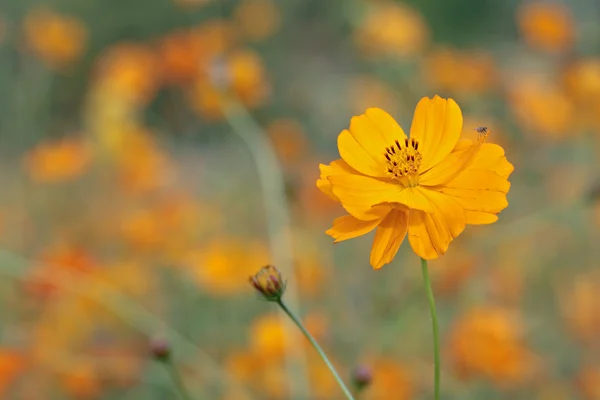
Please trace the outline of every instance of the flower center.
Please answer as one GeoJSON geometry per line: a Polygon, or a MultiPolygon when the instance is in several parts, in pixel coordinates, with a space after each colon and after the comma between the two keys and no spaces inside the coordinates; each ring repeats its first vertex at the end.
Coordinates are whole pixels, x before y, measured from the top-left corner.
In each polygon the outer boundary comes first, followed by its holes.
{"type": "Polygon", "coordinates": [[[396,140],[394,145],[387,148],[384,155],[386,159],[387,171],[392,178],[406,180],[403,178],[408,178],[410,186],[415,186],[417,182],[415,179],[409,179],[418,176],[419,168],[422,161],[422,156],[418,149],[419,144],[417,140],[405,138],[404,143],[402,143],[396,140]]]}

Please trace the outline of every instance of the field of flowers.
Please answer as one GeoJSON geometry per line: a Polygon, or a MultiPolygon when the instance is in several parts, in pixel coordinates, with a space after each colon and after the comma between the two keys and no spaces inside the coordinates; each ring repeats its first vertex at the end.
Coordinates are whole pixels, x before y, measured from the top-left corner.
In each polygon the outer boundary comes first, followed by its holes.
{"type": "MultiPolygon", "coordinates": [[[[427,258],[440,332],[441,399],[600,400],[600,2],[590,0],[4,0],[0,5],[0,396],[3,400],[334,400],[346,398],[326,363],[276,303],[262,300],[248,279],[268,263],[276,266],[287,283],[283,300],[325,351],[356,400],[413,400],[434,398],[434,356],[430,310],[419,257],[427,258]],[[477,205],[444,202],[447,222],[443,230],[421,199],[389,200],[387,185],[401,183],[415,193],[451,193],[430,174],[413,172],[436,158],[451,183],[464,170],[480,168],[477,205]],[[377,130],[366,123],[375,113],[391,128],[380,132],[386,138],[400,138],[396,152],[393,140],[377,150],[391,177],[370,172],[379,164],[369,158],[377,130]],[[432,154],[431,137],[411,142],[374,106],[390,114],[413,140],[427,121],[446,153],[432,154]],[[439,230],[420,238],[413,217],[429,218],[439,230]],[[466,146],[474,152],[466,161],[443,164],[442,155],[459,159],[466,146]],[[499,151],[498,165],[483,155],[484,149],[499,151]],[[351,175],[333,176],[328,167],[351,175]]],[[[255,280],[258,289],[279,289],[276,274],[255,280]]]]}

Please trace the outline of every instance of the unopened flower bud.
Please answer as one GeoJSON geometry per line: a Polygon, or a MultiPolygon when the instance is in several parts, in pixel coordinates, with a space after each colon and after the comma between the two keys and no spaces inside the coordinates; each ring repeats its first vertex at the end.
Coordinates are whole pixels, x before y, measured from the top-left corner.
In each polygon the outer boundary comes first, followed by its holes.
{"type": "Polygon", "coordinates": [[[153,339],[150,343],[150,351],[153,358],[160,361],[164,361],[168,360],[171,354],[171,347],[168,341],[165,339],[159,338],[161,339],[153,339]]]}
{"type": "Polygon", "coordinates": [[[364,366],[359,366],[355,368],[352,374],[351,378],[353,383],[357,390],[361,390],[368,386],[371,383],[373,378],[371,369],[363,365],[364,366]]]}
{"type": "Polygon", "coordinates": [[[250,278],[250,282],[255,289],[268,301],[279,301],[284,293],[286,285],[282,278],[280,271],[275,267],[271,265],[266,265],[259,272],[250,278]]]}

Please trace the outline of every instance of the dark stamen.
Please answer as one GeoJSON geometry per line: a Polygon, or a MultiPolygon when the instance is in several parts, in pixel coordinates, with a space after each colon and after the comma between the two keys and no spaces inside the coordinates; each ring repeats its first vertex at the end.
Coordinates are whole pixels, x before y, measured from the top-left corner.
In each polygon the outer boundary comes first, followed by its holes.
{"type": "Polygon", "coordinates": [[[396,166],[397,166],[397,162],[395,161],[393,161],[393,165],[396,166]]]}
{"type": "Polygon", "coordinates": [[[391,173],[393,173],[393,170],[390,168],[388,168],[388,172],[391,173]]]}
{"type": "Polygon", "coordinates": [[[395,142],[399,150],[401,150],[401,148],[400,144],[398,140],[395,140],[395,142]]]}
{"type": "Polygon", "coordinates": [[[416,142],[415,143],[415,147],[414,145],[415,150],[418,150],[418,144],[420,143],[416,142]]]}
{"type": "Polygon", "coordinates": [[[408,138],[405,138],[405,147],[408,147],[408,138]]]}
{"type": "Polygon", "coordinates": [[[392,160],[391,159],[389,155],[389,154],[386,153],[385,156],[388,161],[392,160]]]}

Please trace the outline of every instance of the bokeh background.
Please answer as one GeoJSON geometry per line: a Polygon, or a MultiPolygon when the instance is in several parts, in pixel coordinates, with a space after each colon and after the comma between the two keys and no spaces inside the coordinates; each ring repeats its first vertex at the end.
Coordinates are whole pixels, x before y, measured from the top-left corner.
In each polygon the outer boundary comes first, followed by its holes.
{"type": "Polygon", "coordinates": [[[357,366],[370,369],[374,381],[359,399],[426,399],[432,397],[432,351],[430,318],[417,258],[405,243],[394,263],[374,272],[369,265],[370,236],[335,245],[324,232],[343,210],[315,188],[319,165],[337,158],[336,138],[352,117],[375,105],[386,109],[408,130],[415,104],[423,96],[454,97],[464,111],[464,136],[474,135],[477,126],[489,126],[491,141],[501,144],[515,167],[508,207],[493,226],[468,227],[443,258],[430,263],[440,316],[443,357],[443,399],[600,399],[600,301],[598,176],[600,141],[600,4],[595,0],[548,1],[488,0],[211,0],[4,0],[0,8],[0,398],[9,400],[178,399],[169,373],[150,356],[149,344],[155,337],[169,340],[177,369],[195,399],[220,400],[341,399],[341,392],[314,351],[289,327],[275,305],[258,300],[247,279],[264,264],[276,263],[289,281],[287,300],[328,352],[347,381],[357,366]]]}

